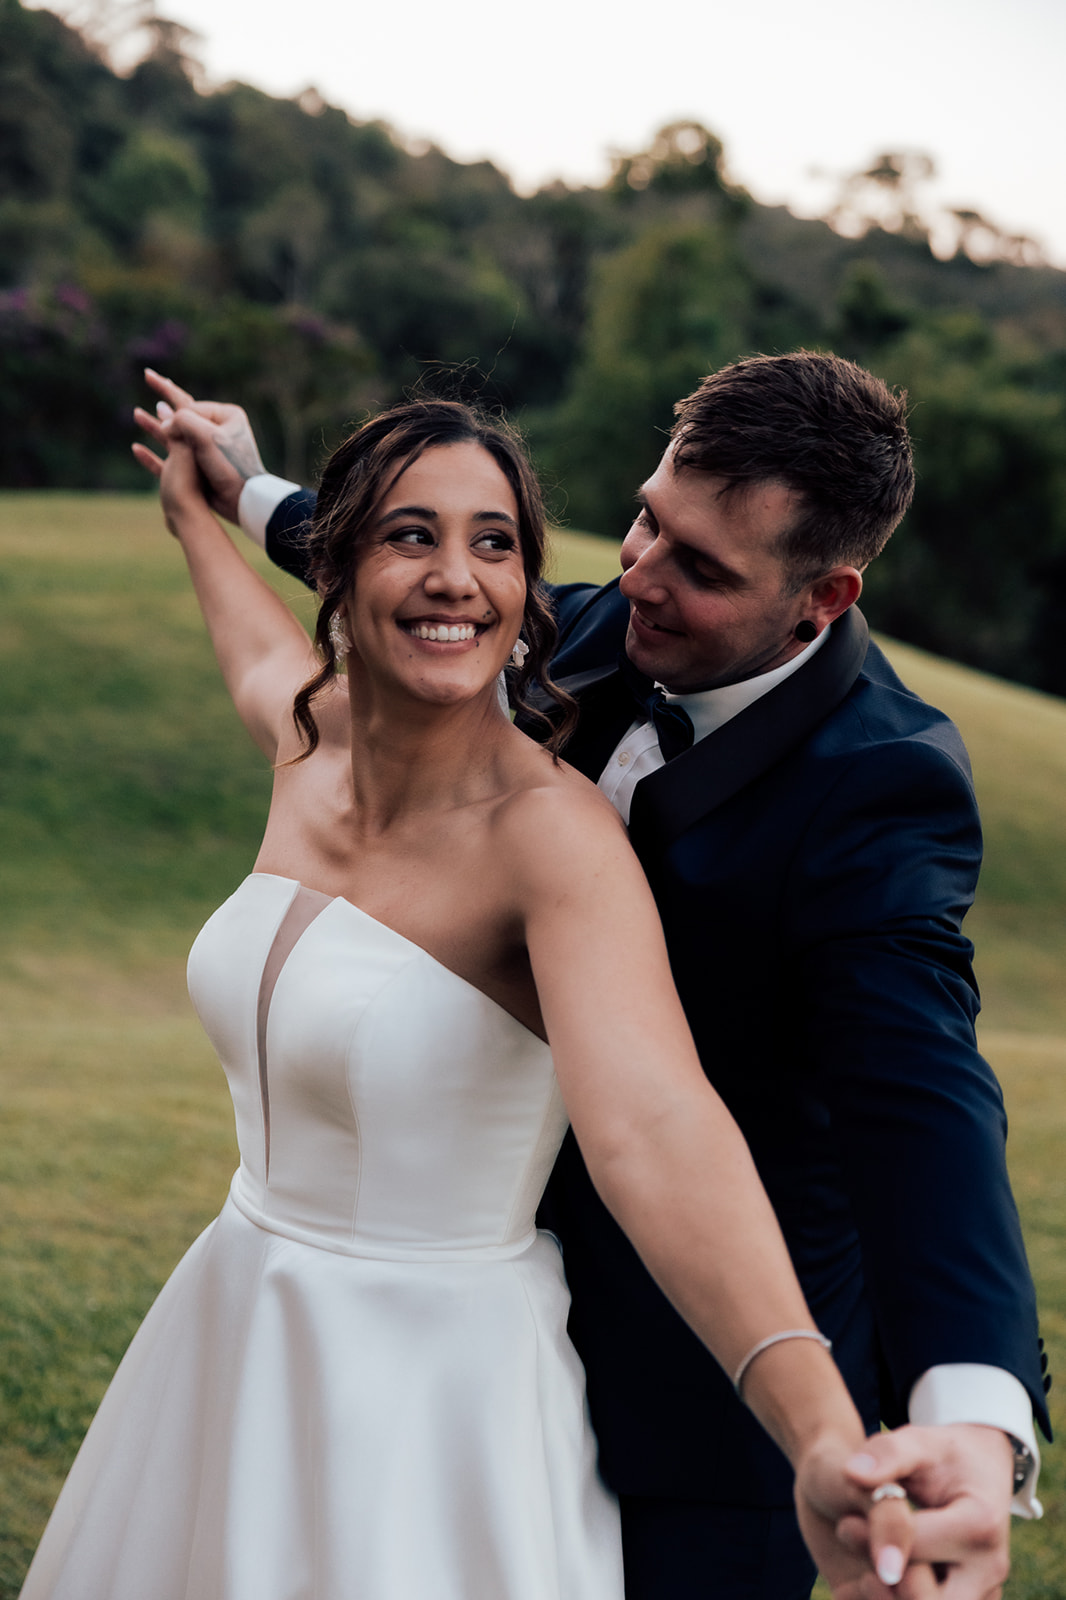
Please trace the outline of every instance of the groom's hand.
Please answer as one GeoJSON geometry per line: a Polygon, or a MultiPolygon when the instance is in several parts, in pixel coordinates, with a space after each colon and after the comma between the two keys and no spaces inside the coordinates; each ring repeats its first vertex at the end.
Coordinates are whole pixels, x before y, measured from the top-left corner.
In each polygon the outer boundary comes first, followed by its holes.
{"type": "MultiPolygon", "coordinates": [[[[914,1557],[934,1564],[938,1580],[937,1600],[997,1600],[1009,1572],[1010,1507],[1012,1498],[1013,1452],[1006,1434],[993,1427],[971,1424],[903,1428],[869,1439],[860,1454],[847,1463],[851,1480],[867,1488],[891,1479],[902,1483],[918,1509],[914,1535],[914,1557]]],[[[842,1540],[856,1552],[867,1547],[868,1533],[863,1523],[849,1516],[838,1527],[842,1540]]]]}
{"type": "MultiPolygon", "coordinates": [[[[890,1498],[873,1505],[869,1492],[844,1470],[848,1462],[855,1459],[852,1445],[830,1442],[811,1451],[798,1467],[796,1482],[796,1505],[801,1531],[822,1576],[827,1580],[835,1600],[941,1600],[931,1567],[913,1561],[914,1517],[903,1498],[890,1498]]],[[[875,1483],[887,1480],[888,1473],[874,1473],[875,1483]]]]}
{"type": "MultiPolygon", "coordinates": [[[[194,448],[205,495],[213,510],[234,524],[238,523],[238,504],[246,480],[265,471],[246,412],[237,405],[210,401],[196,401],[193,396],[151,369],[145,369],[146,382],[160,395],[156,416],[139,407],[134,410],[135,420],[155,443],[166,446],[165,425],[176,412],[182,412],[182,437],[194,448]]],[[[135,444],[132,451],[141,465],[158,477],[162,469],[162,460],[143,444],[135,444]]]]}

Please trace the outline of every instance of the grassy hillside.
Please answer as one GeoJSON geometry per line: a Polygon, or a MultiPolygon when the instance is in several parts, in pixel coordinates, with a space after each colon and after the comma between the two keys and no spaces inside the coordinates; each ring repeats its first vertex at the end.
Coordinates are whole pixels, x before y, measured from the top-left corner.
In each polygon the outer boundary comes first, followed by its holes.
{"type": "MultiPolygon", "coordinates": [[[[223,696],[177,551],[148,497],[0,495],[0,1079],[6,1131],[0,1154],[0,1600],[12,1600],[48,1507],[111,1371],[163,1277],[222,1200],[234,1161],[231,1116],[221,1075],[192,1015],[184,989],[184,955],[196,927],[249,870],[268,797],[268,773],[223,696]]],[[[1066,1371],[1066,1186],[1061,1155],[1066,1109],[1066,999],[1061,978],[1066,947],[1066,705],[891,645],[905,679],[957,718],[973,754],[988,836],[986,874],[971,922],[986,1001],[984,1043],[1005,1084],[1012,1120],[1012,1164],[1057,1367],[1066,1371]]],[[[1011,1600],[1060,1600],[1066,1593],[1065,1475],[1051,1455],[1044,1476],[1047,1520],[1019,1531],[1011,1600]]],[[[615,547],[565,534],[557,543],[557,577],[605,579],[615,571],[615,547]]],[[[282,589],[306,606],[299,587],[281,579],[282,589]]]]}

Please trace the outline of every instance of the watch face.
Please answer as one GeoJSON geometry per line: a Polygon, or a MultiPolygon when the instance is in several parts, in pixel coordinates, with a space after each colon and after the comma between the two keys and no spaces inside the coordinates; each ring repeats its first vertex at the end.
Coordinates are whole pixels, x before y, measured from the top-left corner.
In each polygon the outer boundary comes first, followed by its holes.
{"type": "Polygon", "coordinates": [[[1033,1456],[1027,1445],[1012,1436],[1008,1436],[1013,1447],[1013,1472],[1012,1493],[1016,1494],[1023,1488],[1029,1477],[1034,1465],[1033,1456]]]}

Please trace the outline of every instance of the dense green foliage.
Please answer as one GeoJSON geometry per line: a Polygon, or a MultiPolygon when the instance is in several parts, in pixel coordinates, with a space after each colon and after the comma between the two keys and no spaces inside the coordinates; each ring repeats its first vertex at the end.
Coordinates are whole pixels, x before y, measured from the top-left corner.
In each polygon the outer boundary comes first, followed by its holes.
{"type": "Polygon", "coordinates": [[[202,393],[241,399],[251,410],[271,466],[304,479],[350,419],[422,382],[449,393],[477,393],[521,417],[562,516],[619,537],[628,523],[634,487],[654,464],[677,397],[718,364],[761,349],[837,348],[910,390],[920,476],[917,506],[871,577],[868,608],[876,622],[912,642],[1061,694],[1066,687],[1066,310],[1066,273],[1035,265],[1027,240],[1003,240],[972,212],[956,212],[958,250],[938,261],[912,202],[913,164],[889,154],[850,181],[834,216],[860,238],[756,204],[729,181],[719,140],[692,122],[663,129],[649,150],[620,158],[602,188],[551,187],[523,198],[491,163],[457,164],[436,148],[408,151],[385,124],[356,122],[311,92],[283,101],[239,83],[204,93],[184,29],[156,18],[147,55],[124,77],[56,16],[0,0],[0,485],[122,487],[135,483],[127,421],[150,363],[202,393]]]}

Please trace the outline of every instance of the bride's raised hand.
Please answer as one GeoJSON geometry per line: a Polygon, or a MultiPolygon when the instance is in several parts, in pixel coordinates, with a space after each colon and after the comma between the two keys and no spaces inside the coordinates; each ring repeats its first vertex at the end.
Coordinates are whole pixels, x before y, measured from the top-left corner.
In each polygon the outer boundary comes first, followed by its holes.
{"type": "Polygon", "coordinates": [[[161,506],[168,530],[180,542],[224,679],[238,711],[252,735],[271,761],[276,759],[280,734],[290,723],[293,695],[316,665],[305,630],[272,588],[245,562],[206,499],[193,433],[199,419],[183,408],[161,418],[151,437],[166,453],[163,458],[143,446],[134,446],[134,452],[159,483],[161,506]]]}
{"type": "Polygon", "coordinates": [[[168,421],[163,431],[163,440],[167,453],[155,475],[159,477],[161,505],[168,529],[176,537],[180,537],[182,521],[190,516],[210,514],[210,509],[204,495],[194,449],[184,436],[180,420],[176,417],[168,421]]]}

